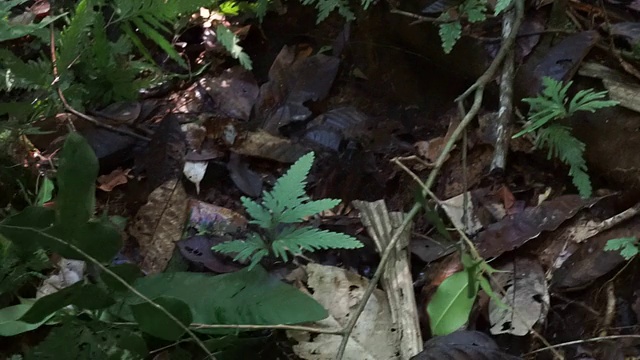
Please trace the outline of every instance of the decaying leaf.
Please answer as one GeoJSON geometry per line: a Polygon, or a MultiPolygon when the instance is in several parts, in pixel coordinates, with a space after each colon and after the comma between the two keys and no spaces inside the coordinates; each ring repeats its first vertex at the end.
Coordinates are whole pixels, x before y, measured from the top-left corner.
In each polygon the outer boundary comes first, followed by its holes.
{"type": "Polygon", "coordinates": [[[477,248],[481,256],[485,258],[496,257],[507,251],[513,250],[521,246],[528,241],[536,237],[543,231],[555,230],[558,226],[584,208],[591,206],[602,198],[583,199],[577,195],[564,195],[551,200],[545,201],[538,206],[526,208],[522,212],[508,216],[496,223],[490,225],[483,231],[479,233],[476,239],[477,248]]]}
{"type": "Polygon", "coordinates": [[[238,262],[234,262],[228,257],[223,256],[218,253],[211,250],[212,247],[229,239],[225,238],[212,236],[193,236],[178,242],[177,245],[182,255],[191,262],[205,267],[213,272],[222,273],[226,273],[240,270],[242,267],[238,262]]]}
{"type": "Polygon", "coordinates": [[[188,199],[182,183],[175,179],[168,181],[156,189],[149,195],[148,202],[140,208],[131,227],[130,232],[138,241],[142,260],[139,268],[149,274],[158,273],[164,270],[172,256],[176,242],[180,240],[187,216],[187,207],[188,199]]]}
{"type": "Polygon", "coordinates": [[[232,152],[230,155],[227,167],[231,178],[235,185],[245,194],[252,197],[258,197],[262,192],[262,177],[252,170],[251,170],[246,162],[242,161],[240,156],[232,152]]]}
{"type": "MultiPolygon", "coordinates": [[[[313,291],[313,298],[329,311],[329,317],[316,323],[318,327],[340,328],[345,325],[359,302],[368,284],[368,280],[356,274],[340,268],[315,264],[308,264],[306,269],[308,276],[308,285],[313,291]]],[[[354,360],[393,359],[398,350],[398,340],[391,317],[385,294],[380,290],[376,290],[368,301],[366,306],[358,321],[349,341],[343,359],[348,360],[354,360]]],[[[331,359],[335,358],[337,348],[341,340],[340,336],[325,334],[313,334],[291,331],[287,334],[299,343],[292,347],[296,355],[304,359],[331,359]]]]}
{"type": "Polygon", "coordinates": [[[478,203],[476,199],[479,190],[474,190],[448,199],[442,202],[441,206],[451,221],[457,228],[462,229],[468,234],[474,234],[484,227],[478,216],[477,211],[478,203]],[[466,195],[466,204],[464,203],[466,195]]]}
{"type": "Polygon", "coordinates": [[[448,335],[434,337],[427,341],[424,346],[424,350],[419,354],[411,358],[411,360],[440,360],[444,359],[459,360],[518,360],[522,358],[509,355],[499,350],[497,343],[487,335],[478,331],[469,331],[465,330],[455,332],[448,335]]]}
{"type": "Polygon", "coordinates": [[[326,97],[332,85],[340,63],[338,58],[321,54],[310,56],[303,52],[297,52],[295,47],[285,46],[278,55],[269,71],[269,77],[270,81],[261,86],[255,110],[263,129],[272,134],[276,134],[279,128],[293,121],[299,121],[306,120],[313,113],[303,104],[311,100],[316,101],[326,97]]]}
{"type": "Polygon", "coordinates": [[[578,290],[584,288],[600,277],[608,273],[626,261],[621,255],[619,251],[605,251],[603,250],[607,242],[612,239],[631,237],[640,237],[640,219],[636,217],[632,220],[614,228],[602,232],[590,238],[579,246],[581,247],[570,256],[554,274],[551,285],[554,289],[565,291],[578,290]]]}
{"type": "Polygon", "coordinates": [[[608,95],[610,99],[619,101],[620,105],[636,112],[640,112],[640,105],[638,101],[638,94],[640,91],[640,87],[637,82],[627,76],[623,73],[597,63],[586,63],[579,69],[579,74],[583,76],[587,76],[601,79],[605,87],[608,91],[608,95]]]}
{"type": "MultiPolygon", "coordinates": [[[[495,335],[507,333],[518,336],[524,336],[528,334],[536,323],[545,320],[550,300],[544,271],[537,261],[525,258],[518,258],[513,262],[499,268],[507,272],[498,275],[507,275],[505,290],[505,295],[500,297],[502,302],[507,307],[498,305],[495,299],[491,299],[489,306],[489,316],[492,326],[490,332],[495,335]]],[[[501,291],[495,291],[497,295],[501,291]]]]}
{"type": "Polygon", "coordinates": [[[317,117],[307,124],[307,129],[304,135],[304,138],[332,150],[337,151],[339,150],[341,142],[345,139],[355,138],[364,136],[367,122],[367,116],[353,107],[348,106],[334,109],[317,117]]]}
{"type": "Polygon", "coordinates": [[[301,145],[293,143],[290,140],[272,135],[264,131],[259,131],[246,134],[246,138],[234,146],[233,151],[239,154],[269,159],[285,163],[293,163],[310,150],[301,145]]]}
{"type": "Polygon", "coordinates": [[[259,89],[256,81],[251,72],[246,70],[240,66],[236,66],[226,70],[221,75],[210,79],[204,78],[199,82],[207,91],[216,105],[216,109],[226,116],[244,120],[249,120],[252,108],[257,100],[259,89]]]}
{"type": "Polygon", "coordinates": [[[118,102],[109,105],[103,109],[98,111],[95,111],[96,115],[103,117],[107,119],[111,120],[117,124],[132,124],[139,117],[141,113],[142,107],[141,103],[136,101],[132,102],[128,101],[118,102]]]}
{"type": "Polygon", "coordinates": [[[128,183],[130,169],[123,170],[122,168],[118,168],[107,175],[103,175],[99,176],[97,180],[99,184],[97,188],[106,192],[112,191],[116,186],[128,183]]]}
{"type": "Polygon", "coordinates": [[[542,88],[542,78],[549,77],[558,81],[565,81],[570,80],[577,71],[585,57],[596,43],[600,36],[596,30],[581,32],[568,36],[550,49],[545,53],[544,57],[535,63],[531,63],[524,66],[521,74],[524,78],[517,82],[524,84],[522,87],[528,97],[535,97],[542,88]]]}
{"type": "MultiPolygon", "coordinates": [[[[454,130],[458,127],[460,120],[459,116],[452,116],[449,125],[447,132],[443,137],[437,137],[427,141],[420,141],[414,144],[417,154],[419,155],[431,163],[434,163],[440,155],[443,149],[446,144],[450,139],[453,134],[454,130]]],[[[447,160],[449,157],[447,155],[447,160]]]]}

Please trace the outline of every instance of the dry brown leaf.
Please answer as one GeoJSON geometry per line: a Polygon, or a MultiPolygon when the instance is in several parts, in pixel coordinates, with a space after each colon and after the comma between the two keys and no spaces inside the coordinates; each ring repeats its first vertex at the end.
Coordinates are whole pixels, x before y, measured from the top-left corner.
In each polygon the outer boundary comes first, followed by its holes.
{"type": "Polygon", "coordinates": [[[140,208],[131,227],[130,232],[138,241],[142,258],[140,268],[148,274],[158,273],[163,271],[171,258],[177,242],[181,239],[183,228],[188,215],[187,211],[188,197],[180,180],[173,179],[166,182],[155,190],[149,195],[148,202],[140,208]]]}
{"type": "MultiPolygon", "coordinates": [[[[316,322],[316,326],[327,328],[339,328],[347,323],[363,294],[368,284],[368,279],[340,268],[315,264],[310,264],[306,267],[309,287],[313,289],[313,297],[328,310],[329,315],[326,319],[316,322]]],[[[378,289],[372,294],[351,335],[343,359],[348,360],[364,360],[393,359],[398,350],[399,343],[398,334],[395,330],[386,296],[383,291],[378,289]]],[[[341,340],[340,336],[325,334],[314,335],[309,333],[292,331],[287,334],[298,342],[293,346],[293,350],[300,358],[315,360],[328,360],[334,358],[339,344],[341,340]]]]}
{"type": "MultiPolygon", "coordinates": [[[[453,133],[458,126],[460,122],[459,117],[452,117],[448,128],[447,132],[444,137],[439,137],[432,139],[428,141],[420,141],[415,144],[416,150],[419,155],[424,158],[428,161],[433,163],[437,160],[445,146],[450,139],[453,135],[453,133]]],[[[447,154],[447,160],[449,157],[447,154]]]]}
{"type": "Polygon", "coordinates": [[[99,176],[97,180],[99,184],[98,189],[108,192],[112,191],[116,186],[128,183],[130,169],[123,170],[122,168],[118,168],[107,175],[103,175],[99,176]]]}

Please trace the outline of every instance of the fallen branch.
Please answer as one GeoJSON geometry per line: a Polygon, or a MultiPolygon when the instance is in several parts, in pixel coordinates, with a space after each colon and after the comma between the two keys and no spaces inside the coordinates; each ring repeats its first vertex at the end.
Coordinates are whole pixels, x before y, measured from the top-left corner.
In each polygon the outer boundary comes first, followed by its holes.
{"type": "MultiPolygon", "coordinates": [[[[509,123],[511,122],[513,111],[513,95],[514,69],[514,56],[515,52],[513,48],[508,51],[503,64],[500,79],[500,89],[499,102],[500,104],[497,117],[495,150],[490,168],[491,172],[505,169],[510,135],[509,128],[509,123]]],[[[512,31],[513,24],[515,19],[515,9],[510,9],[505,13],[503,18],[502,35],[504,39],[508,38],[512,31]]]]}

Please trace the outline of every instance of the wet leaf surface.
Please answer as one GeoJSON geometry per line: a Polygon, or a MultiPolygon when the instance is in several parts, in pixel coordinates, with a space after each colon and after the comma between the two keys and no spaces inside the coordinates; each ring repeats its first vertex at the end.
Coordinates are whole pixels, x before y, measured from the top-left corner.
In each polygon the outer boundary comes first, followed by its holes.
{"type": "Polygon", "coordinates": [[[310,100],[317,101],[326,97],[337,73],[340,60],[334,57],[321,54],[310,56],[303,52],[297,52],[295,47],[284,46],[271,67],[269,74],[270,81],[260,87],[260,93],[256,106],[257,121],[263,129],[272,134],[277,134],[279,128],[293,121],[300,121],[308,119],[313,113],[303,104],[310,100]]]}
{"type": "Polygon", "coordinates": [[[522,81],[523,89],[528,96],[532,97],[537,95],[541,91],[542,81],[542,77],[549,77],[555,80],[562,81],[569,81],[577,71],[581,63],[599,39],[599,34],[595,31],[583,31],[565,38],[546,52],[542,58],[524,67],[522,76],[528,81],[522,81]]]}
{"type": "Polygon", "coordinates": [[[560,269],[556,270],[553,276],[551,285],[555,289],[563,291],[580,290],[591,284],[597,279],[610,272],[625,262],[619,251],[605,251],[604,247],[609,240],[627,237],[640,237],[640,220],[634,219],[629,222],[615,228],[600,233],[582,243],[579,249],[570,256],[565,262],[560,269]]]}
{"type": "Polygon", "coordinates": [[[572,217],[579,211],[596,203],[600,199],[583,199],[576,195],[565,195],[544,202],[538,206],[525,208],[521,213],[508,216],[496,223],[490,225],[483,231],[479,233],[475,241],[480,255],[486,258],[498,256],[505,252],[516,249],[537,236],[543,231],[550,231],[555,229],[568,219],[572,217]]]}
{"type": "Polygon", "coordinates": [[[411,360],[438,360],[442,359],[461,360],[516,360],[522,358],[503,353],[498,347],[494,340],[484,333],[477,331],[459,331],[448,335],[435,337],[426,342],[423,351],[419,354],[411,358],[411,360]]]}
{"type": "Polygon", "coordinates": [[[177,245],[182,255],[189,261],[204,267],[211,271],[219,273],[226,273],[240,270],[242,266],[228,258],[220,255],[212,251],[211,248],[227,239],[210,236],[194,236],[185,239],[178,242],[177,245]]]}
{"type": "Polygon", "coordinates": [[[259,87],[252,73],[238,66],[225,70],[220,76],[209,79],[202,79],[201,84],[207,91],[215,103],[215,108],[223,115],[242,120],[249,120],[252,109],[257,99],[259,92],[259,87]]]}
{"type": "Polygon", "coordinates": [[[227,165],[231,178],[234,183],[244,194],[254,198],[259,196],[262,192],[262,177],[258,174],[250,169],[247,163],[242,161],[239,155],[231,153],[229,161],[227,165]]]}

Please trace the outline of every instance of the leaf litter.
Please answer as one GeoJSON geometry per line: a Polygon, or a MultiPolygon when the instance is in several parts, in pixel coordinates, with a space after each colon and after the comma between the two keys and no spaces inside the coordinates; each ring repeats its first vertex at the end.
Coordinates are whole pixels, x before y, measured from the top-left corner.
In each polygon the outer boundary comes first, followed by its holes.
{"type": "MultiPolygon", "coordinates": [[[[364,79],[375,78],[364,65],[341,73],[349,57],[340,57],[351,45],[347,36],[340,36],[341,47],[329,56],[306,43],[270,48],[276,59],[267,65],[267,74],[218,63],[189,87],[174,90],[164,101],[171,105],[146,108],[143,102],[114,103],[94,113],[119,125],[146,128],[152,140],[141,150],[138,142],[93,129],[82,130],[100,161],[99,189],[112,193],[125,192],[130,219],[124,251],[139,247],[141,268],[148,276],[135,285],[149,295],[167,292],[196,308],[207,305],[201,300],[219,297],[220,293],[198,291],[221,280],[219,313],[198,310],[190,321],[201,323],[261,324],[261,303],[244,303],[247,313],[237,312],[233,289],[240,300],[255,299],[247,284],[258,284],[261,291],[300,297],[302,292],[282,285],[282,275],[304,269],[307,274],[294,283],[309,295],[288,303],[286,297],[271,298],[267,310],[275,323],[290,324],[310,317],[287,318],[295,313],[285,305],[293,303],[302,314],[301,304],[313,296],[329,314],[316,307],[312,311],[320,326],[337,328],[346,324],[369,281],[360,275],[372,273],[381,251],[402,218],[386,211],[404,209],[417,191],[414,182],[387,162],[398,155],[419,157],[430,166],[412,166],[424,180],[458,123],[445,115],[435,120],[434,112],[422,111],[419,123],[407,121],[410,105],[391,108],[391,95],[375,97],[362,90],[364,79]],[[327,227],[336,227],[370,241],[363,252],[330,251],[296,258],[295,266],[266,262],[266,272],[247,277],[243,265],[210,251],[213,245],[242,236],[248,225],[240,201],[241,196],[259,197],[265,185],[271,187],[282,169],[312,149],[321,155],[308,180],[314,194],[361,200],[362,182],[381,184],[375,200],[384,199],[385,207],[347,201],[338,210],[305,220],[327,227]],[[189,270],[197,272],[229,273],[226,277],[204,276],[195,281],[185,273],[162,272],[182,255],[189,270]],[[359,216],[363,222],[345,221],[359,216]],[[216,318],[202,318],[205,312],[216,318]]],[[[610,239],[638,238],[635,219],[611,227],[594,228],[594,212],[620,210],[601,195],[586,200],[577,196],[558,167],[543,164],[526,139],[511,142],[513,164],[502,177],[487,176],[496,134],[491,128],[492,116],[480,120],[481,131],[468,133],[467,143],[458,142],[448,157],[435,192],[443,201],[433,201],[429,216],[416,218],[412,232],[401,244],[389,272],[383,275],[382,288],[375,291],[353,332],[344,358],[400,358],[518,359],[500,349],[488,334],[509,334],[523,338],[542,326],[557,327],[549,310],[561,304],[548,293],[591,289],[610,279],[625,261],[619,253],[603,250],[610,239]],[[491,273],[500,282],[491,291],[472,279],[460,259],[459,233],[453,228],[464,229],[480,255],[503,273],[491,273]],[[403,311],[427,339],[422,352],[399,339],[403,311]],[[458,297],[438,300],[436,289],[448,289],[458,297]],[[434,272],[425,285],[416,274],[434,272]],[[468,296],[468,289],[478,289],[478,298],[468,296]],[[433,221],[434,214],[441,219],[439,228],[433,221]]],[[[517,91],[535,93],[543,75],[565,80],[574,79],[576,72],[599,79],[632,110],[631,86],[620,80],[628,75],[608,68],[581,66],[601,37],[595,30],[577,32],[536,55],[543,28],[538,18],[529,17],[529,30],[537,34],[521,35],[519,60],[526,62],[518,76],[517,91]]],[[[302,358],[332,358],[341,336],[288,331],[293,352],[302,358]]],[[[134,315],[145,333],[175,340],[169,326],[153,319],[158,315],[140,308],[134,315]]],[[[637,42],[637,23],[620,22],[607,29],[609,34],[633,47],[637,42]]],[[[440,11],[459,4],[436,2],[430,9],[440,11]]],[[[516,346],[504,346],[520,356],[529,349],[516,346]]],[[[380,57],[390,69],[399,67],[394,61],[380,57]]],[[[580,317],[577,311],[567,311],[567,321],[580,317]]],[[[168,301],[167,308],[181,309],[181,303],[168,301]]],[[[602,308],[602,304],[590,298],[589,306],[602,308]]],[[[395,85],[383,88],[383,92],[397,91],[395,85]]],[[[253,28],[242,33],[251,40],[253,28]]],[[[542,335],[552,338],[551,331],[542,330],[542,335]]],[[[568,339],[575,340],[575,335],[565,330],[568,339]]],[[[618,288],[629,285],[617,279],[618,288]]]]}

